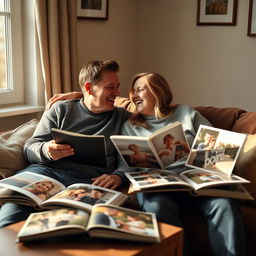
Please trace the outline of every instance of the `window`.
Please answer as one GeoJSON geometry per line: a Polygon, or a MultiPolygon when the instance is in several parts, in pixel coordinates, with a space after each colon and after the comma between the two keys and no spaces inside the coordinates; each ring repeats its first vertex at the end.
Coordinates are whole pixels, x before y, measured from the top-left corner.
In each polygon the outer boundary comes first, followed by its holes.
{"type": "Polygon", "coordinates": [[[24,103],[24,87],[23,64],[23,47],[22,32],[21,5],[21,0],[0,0],[0,104],[20,103],[24,103]]]}
{"type": "Polygon", "coordinates": [[[36,30],[35,14],[34,9],[35,0],[0,0],[0,118],[3,117],[39,112],[44,110],[44,86],[38,41],[36,30]]]}

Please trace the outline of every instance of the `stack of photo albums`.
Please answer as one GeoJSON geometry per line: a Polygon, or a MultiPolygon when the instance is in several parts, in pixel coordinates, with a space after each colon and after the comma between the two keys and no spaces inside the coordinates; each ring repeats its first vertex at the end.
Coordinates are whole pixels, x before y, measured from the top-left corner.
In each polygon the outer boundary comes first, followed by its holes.
{"type": "MultiPolygon", "coordinates": [[[[172,125],[162,128],[148,137],[140,137],[117,135],[110,137],[122,158],[128,166],[142,168],[134,172],[125,173],[130,182],[129,193],[134,193],[139,191],[148,192],[177,191],[186,191],[195,196],[212,196],[236,198],[249,200],[253,199],[243,186],[242,183],[249,183],[249,181],[233,174],[233,169],[246,136],[245,134],[238,133],[201,125],[197,133],[191,149],[188,144],[181,124],[177,122],[172,125]],[[185,165],[187,169],[178,174],[170,170],[168,166],[185,165]]],[[[120,192],[87,184],[76,184],[66,187],[56,180],[45,176],[29,172],[23,172],[0,181],[0,202],[10,202],[33,206],[40,210],[48,210],[43,212],[32,213],[26,221],[18,235],[18,241],[23,242],[55,236],[84,233],[89,237],[101,237],[148,242],[160,242],[158,225],[154,214],[137,211],[121,207],[129,197],[120,192]],[[47,193],[39,193],[36,189],[42,185],[49,188],[47,193]]],[[[92,139],[100,139],[95,137],[92,139]]]]}
{"type": "Polygon", "coordinates": [[[32,213],[26,221],[17,236],[17,242],[27,242],[45,238],[63,236],[77,234],[82,234],[86,238],[98,237],[150,242],[159,242],[160,238],[156,218],[154,214],[128,209],[121,207],[129,197],[121,192],[88,184],[74,184],[66,187],[56,180],[43,175],[30,172],[23,172],[2,180],[0,180],[0,202],[11,202],[35,207],[35,209],[48,211],[43,211],[32,213]],[[39,187],[43,187],[47,188],[47,192],[43,192],[39,187]]]}
{"type": "Polygon", "coordinates": [[[126,173],[127,178],[131,181],[129,190],[130,194],[139,191],[148,192],[179,191],[188,191],[192,195],[226,197],[250,200],[254,199],[241,184],[246,183],[251,182],[232,173],[235,164],[246,137],[245,134],[238,133],[203,125],[200,126],[190,150],[181,124],[178,122],[172,125],[162,128],[148,137],[118,136],[110,136],[119,153],[128,166],[145,168],[140,171],[126,173]],[[178,174],[168,169],[169,164],[178,166],[183,163],[186,167],[185,170],[178,174]]]}

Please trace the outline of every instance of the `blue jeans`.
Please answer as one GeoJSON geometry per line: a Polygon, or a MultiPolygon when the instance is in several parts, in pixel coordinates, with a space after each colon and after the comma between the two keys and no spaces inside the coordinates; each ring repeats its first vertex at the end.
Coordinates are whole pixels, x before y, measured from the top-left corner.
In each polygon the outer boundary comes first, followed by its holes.
{"type": "MultiPolygon", "coordinates": [[[[194,197],[182,192],[174,192],[164,193],[158,192],[160,193],[138,193],[137,196],[139,203],[142,209],[147,212],[151,212],[155,213],[158,220],[159,221],[178,226],[183,227],[181,216],[182,212],[197,211],[206,219],[208,226],[209,238],[213,255],[224,256],[240,256],[245,255],[245,239],[243,223],[240,214],[238,201],[232,199],[209,197],[194,197]]],[[[184,255],[190,255],[189,244],[188,238],[185,232],[184,243],[184,255]]]]}
{"type": "MultiPolygon", "coordinates": [[[[70,170],[64,170],[56,169],[37,164],[33,164],[18,172],[19,173],[26,171],[29,171],[35,173],[42,174],[55,179],[62,183],[66,187],[72,184],[77,183],[85,183],[89,184],[92,183],[91,179],[85,179],[83,174],[76,171],[70,170]]],[[[6,203],[1,207],[0,214],[0,228],[8,225],[13,224],[26,219],[30,214],[36,210],[32,207],[10,203],[6,203]]]]}

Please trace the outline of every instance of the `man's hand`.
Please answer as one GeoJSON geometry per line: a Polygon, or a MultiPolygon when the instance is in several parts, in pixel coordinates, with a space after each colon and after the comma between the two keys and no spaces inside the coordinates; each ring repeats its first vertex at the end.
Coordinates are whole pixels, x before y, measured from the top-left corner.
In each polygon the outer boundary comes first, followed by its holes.
{"type": "Polygon", "coordinates": [[[110,175],[104,174],[102,175],[92,179],[93,181],[93,185],[95,185],[111,189],[113,189],[113,190],[119,187],[122,183],[121,178],[117,175],[110,175]]]}
{"type": "Polygon", "coordinates": [[[58,160],[65,157],[69,156],[74,155],[74,150],[70,145],[64,144],[57,144],[54,140],[50,140],[52,141],[47,142],[47,151],[49,156],[54,160],[58,160]]]}
{"type": "Polygon", "coordinates": [[[67,93],[57,94],[50,98],[46,106],[46,110],[51,108],[52,105],[56,102],[62,100],[70,100],[78,98],[82,98],[83,96],[82,92],[71,92],[67,93]]]}

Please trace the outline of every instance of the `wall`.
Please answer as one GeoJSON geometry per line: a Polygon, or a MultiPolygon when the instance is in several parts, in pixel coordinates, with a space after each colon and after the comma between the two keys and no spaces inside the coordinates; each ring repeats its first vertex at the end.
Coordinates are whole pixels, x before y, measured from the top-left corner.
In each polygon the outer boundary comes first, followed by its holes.
{"type": "MultiPolygon", "coordinates": [[[[158,72],[167,78],[173,91],[176,102],[189,104],[193,106],[203,105],[223,107],[235,106],[251,111],[256,111],[255,97],[256,93],[255,78],[256,56],[256,38],[246,37],[249,0],[239,1],[237,26],[196,26],[197,0],[109,0],[109,21],[78,20],[78,64],[80,69],[83,64],[93,59],[116,59],[120,64],[121,95],[126,97],[130,79],[136,72],[149,71],[158,72]]],[[[10,129],[21,123],[35,117],[33,114],[1,119],[1,130],[10,129]]]]}
{"type": "Polygon", "coordinates": [[[135,46],[136,40],[135,36],[136,20],[136,12],[137,0],[109,0],[109,20],[105,21],[99,20],[78,20],[78,65],[80,70],[83,65],[94,59],[100,60],[109,59],[115,59],[120,65],[120,78],[121,86],[120,88],[121,94],[127,96],[127,86],[135,71],[135,46]]]}
{"type": "Polygon", "coordinates": [[[176,102],[189,104],[193,106],[204,105],[211,105],[221,107],[235,106],[251,111],[256,111],[255,95],[256,95],[255,71],[256,63],[256,38],[247,37],[247,27],[249,0],[239,1],[238,7],[237,26],[196,26],[197,0],[170,0],[141,0],[137,2],[138,13],[136,55],[136,72],[147,71],[153,71],[158,72],[165,76],[171,85],[176,102]]]}

